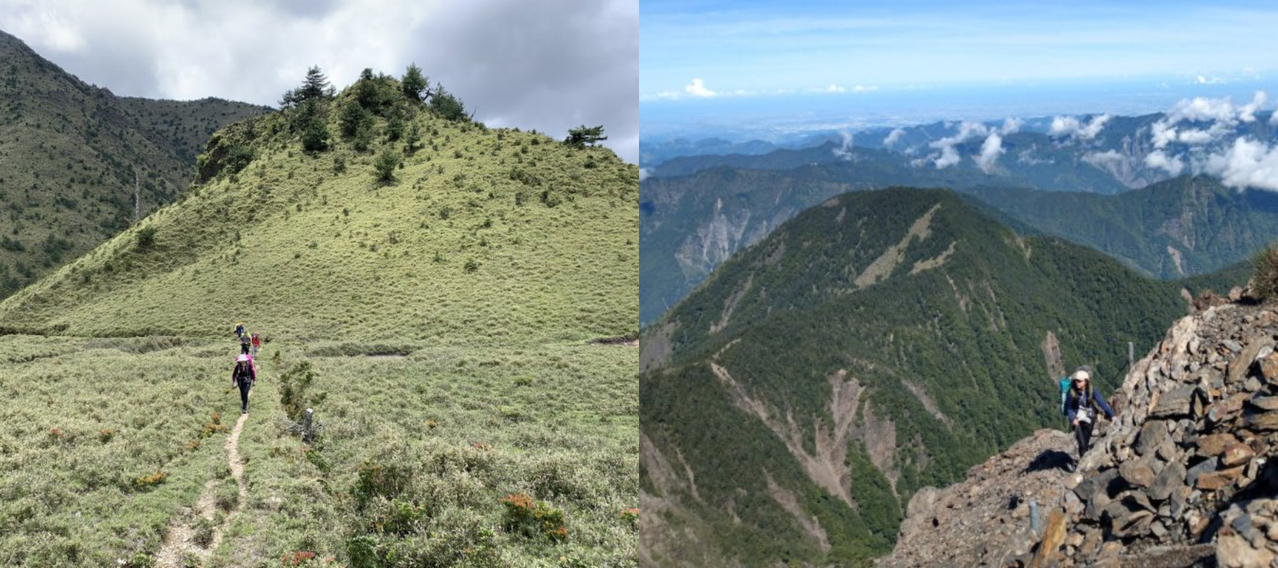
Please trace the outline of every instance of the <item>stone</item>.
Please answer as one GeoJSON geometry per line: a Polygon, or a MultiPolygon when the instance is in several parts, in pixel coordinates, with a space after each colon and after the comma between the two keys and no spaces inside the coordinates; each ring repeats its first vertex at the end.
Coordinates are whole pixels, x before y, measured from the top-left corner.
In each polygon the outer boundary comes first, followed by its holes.
{"type": "Polygon", "coordinates": [[[1191,486],[1196,486],[1197,479],[1202,475],[1216,470],[1219,463],[1218,458],[1212,457],[1188,469],[1186,476],[1187,483],[1191,486]]]}
{"type": "Polygon", "coordinates": [[[1231,339],[1227,339],[1222,341],[1222,345],[1234,353],[1238,353],[1242,350],[1242,346],[1237,342],[1231,339]]]}
{"type": "Polygon", "coordinates": [[[1244,424],[1249,428],[1258,431],[1271,431],[1278,430],[1278,411],[1273,412],[1249,412],[1245,415],[1244,424]]]}
{"type": "Polygon", "coordinates": [[[1108,486],[1118,475],[1118,470],[1111,468],[1096,474],[1084,477],[1082,481],[1075,487],[1074,492],[1083,500],[1089,502],[1093,500],[1098,492],[1105,497],[1108,502],[1108,486]]]}
{"type": "Polygon", "coordinates": [[[1278,410],[1278,396],[1259,396],[1246,400],[1246,406],[1257,409],[1265,412],[1278,410]]]}
{"type": "Polygon", "coordinates": [[[1261,389],[1263,385],[1261,381],[1256,376],[1250,376],[1246,378],[1244,385],[1244,389],[1248,391],[1253,392],[1257,391],[1261,389]]]}
{"type": "Polygon", "coordinates": [[[1155,535],[1156,538],[1162,539],[1166,535],[1168,531],[1161,521],[1155,521],[1150,527],[1150,532],[1155,535]]]}
{"type": "Polygon", "coordinates": [[[1084,509],[1084,505],[1074,492],[1070,491],[1065,491],[1062,499],[1064,508],[1071,518],[1075,518],[1080,515],[1081,515],[1084,509]]]}
{"type": "Polygon", "coordinates": [[[1243,468],[1242,466],[1232,468],[1203,474],[1196,479],[1195,487],[1205,491],[1215,491],[1230,485],[1241,476],[1243,468]]]}
{"type": "Polygon", "coordinates": [[[1262,377],[1270,384],[1278,384],[1278,353],[1271,353],[1262,357],[1259,361],[1259,369],[1262,377]]]}
{"type": "Polygon", "coordinates": [[[1202,456],[1211,457],[1219,455],[1228,447],[1239,442],[1233,434],[1227,433],[1214,434],[1200,437],[1196,440],[1197,446],[1197,454],[1202,456]]]}
{"type": "Polygon", "coordinates": [[[1115,535],[1121,537],[1125,537],[1141,535],[1147,532],[1154,519],[1153,512],[1141,510],[1132,513],[1124,517],[1115,519],[1111,527],[1111,532],[1115,535]]]}
{"type": "Polygon", "coordinates": [[[1158,449],[1155,454],[1158,459],[1166,463],[1177,462],[1181,461],[1183,453],[1178,445],[1170,437],[1165,439],[1158,449]]]}
{"type": "Polygon", "coordinates": [[[1072,547],[1077,548],[1081,547],[1083,543],[1084,539],[1084,535],[1080,533],[1075,532],[1070,534],[1066,537],[1065,544],[1072,547]]]}
{"type": "Polygon", "coordinates": [[[1063,485],[1067,490],[1072,491],[1081,483],[1083,478],[1081,473],[1073,473],[1065,478],[1063,485]]]}
{"type": "Polygon", "coordinates": [[[1269,566],[1275,559],[1275,554],[1266,548],[1257,549],[1252,547],[1248,541],[1236,534],[1231,533],[1219,536],[1217,544],[1216,557],[1217,565],[1223,568],[1238,568],[1264,566],[1269,566]]]}
{"type": "Polygon", "coordinates": [[[1242,443],[1237,443],[1226,448],[1221,456],[1221,463],[1226,467],[1232,467],[1247,463],[1256,455],[1249,445],[1242,443]]]}
{"type": "Polygon", "coordinates": [[[1246,393],[1237,393],[1231,397],[1218,401],[1207,407],[1205,415],[1209,424],[1214,426],[1215,425],[1227,422],[1235,418],[1242,410],[1243,404],[1247,397],[1246,393]]]}
{"type": "Polygon", "coordinates": [[[1057,561],[1060,557],[1059,549],[1065,540],[1066,521],[1064,512],[1058,508],[1053,508],[1048,518],[1038,549],[1030,563],[1030,567],[1046,567],[1049,563],[1057,561]]]}
{"type": "Polygon", "coordinates": [[[1154,418],[1175,417],[1186,416],[1190,414],[1192,399],[1195,395],[1196,386],[1188,385],[1161,394],[1154,410],[1150,412],[1149,417],[1154,418]]]}
{"type": "Polygon", "coordinates": [[[1168,464],[1163,469],[1150,487],[1148,494],[1150,498],[1156,501],[1164,501],[1170,498],[1175,491],[1184,486],[1184,480],[1187,473],[1183,463],[1176,461],[1168,464]]]}
{"type": "Polygon", "coordinates": [[[1228,366],[1226,384],[1236,384],[1243,378],[1255,359],[1266,340],[1259,338],[1254,338],[1248,342],[1248,344],[1228,366]]]}
{"type": "Polygon", "coordinates": [[[1134,447],[1135,451],[1140,455],[1144,455],[1158,447],[1168,435],[1167,421],[1157,420],[1147,420],[1140,430],[1140,434],[1134,447]]]}
{"type": "Polygon", "coordinates": [[[1102,536],[1100,530],[1088,530],[1083,537],[1082,543],[1079,547],[1079,554],[1086,558],[1091,558],[1096,556],[1099,551],[1102,544],[1102,536]]]}
{"type": "Polygon", "coordinates": [[[1150,501],[1146,493],[1133,491],[1126,494],[1122,499],[1124,505],[1132,510],[1139,509],[1155,512],[1155,508],[1150,501]]]}
{"type": "Polygon", "coordinates": [[[1151,459],[1141,459],[1137,460],[1124,462],[1119,468],[1120,476],[1132,486],[1144,488],[1149,487],[1154,481],[1156,475],[1150,463],[1151,459]]]}

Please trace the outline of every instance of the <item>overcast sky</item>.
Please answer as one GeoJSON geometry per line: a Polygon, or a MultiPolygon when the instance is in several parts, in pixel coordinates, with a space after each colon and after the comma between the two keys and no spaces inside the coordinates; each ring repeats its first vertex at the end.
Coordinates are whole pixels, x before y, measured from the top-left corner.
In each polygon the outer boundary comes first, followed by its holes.
{"type": "Polygon", "coordinates": [[[631,164],[638,155],[638,0],[184,0],[177,2],[157,0],[0,0],[0,28],[22,39],[38,53],[82,79],[122,95],[186,100],[210,96],[275,106],[284,90],[299,85],[309,66],[318,64],[338,88],[351,84],[366,66],[399,77],[410,62],[418,64],[433,83],[439,81],[475,112],[475,118],[491,126],[535,129],[560,139],[574,126],[604,124],[609,147],[631,164]]]}

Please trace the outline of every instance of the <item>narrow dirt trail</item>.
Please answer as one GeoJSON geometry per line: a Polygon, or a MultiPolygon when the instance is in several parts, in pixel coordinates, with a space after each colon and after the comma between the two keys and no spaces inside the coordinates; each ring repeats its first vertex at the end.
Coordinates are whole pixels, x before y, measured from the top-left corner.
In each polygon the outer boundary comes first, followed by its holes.
{"type": "Polygon", "coordinates": [[[230,471],[238,487],[238,496],[235,506],[227,514],[220,524],[214,527],[207,547],[201,546],[196,539],[200,520],[214,521],[216,512],[216,491],[218,483],[217,479],[208,480],[191,514],[183,514],[174,520],[156,558],[156,568],[180,568],[185,566],[184,557],[191,553],[203,561],[220,545],[224,530],[229,524],[234,515],[242,509],[247,498],[247,490],[243,478],[244,466],[238,450],[238,441],[248,415],[241,414],[224,445],[230,471]]]}

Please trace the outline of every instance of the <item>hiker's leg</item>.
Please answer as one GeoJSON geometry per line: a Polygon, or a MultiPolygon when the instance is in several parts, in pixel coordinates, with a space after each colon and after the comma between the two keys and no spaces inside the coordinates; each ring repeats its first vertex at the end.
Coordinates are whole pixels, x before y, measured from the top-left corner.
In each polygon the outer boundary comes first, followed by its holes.
{"type": "Polygon", "coordinates": [[[247,411],[248,395],[250,387],[247,381],[245,381],[240,383],[240,390],[242,402],[242,412],[247,411]]]}
{"type": "Polygon", "coordinates": [[[1083,431],[1085,423],[1081,422],[1074,426],[1074,433],[1078,451],[1078,458],[1080,461],[1087,449],[1087,441],[1085,440],[1083,431]]]}
{"type": "Polygon", "coordinates": [[[1090,440],[1094,426],[1092,422],[1082,422],[1080,425],[1080,429],[1082,433],[1081,440],[1081,444],[1080,459],[1082,454],[1090,449],[1090,440]]]}

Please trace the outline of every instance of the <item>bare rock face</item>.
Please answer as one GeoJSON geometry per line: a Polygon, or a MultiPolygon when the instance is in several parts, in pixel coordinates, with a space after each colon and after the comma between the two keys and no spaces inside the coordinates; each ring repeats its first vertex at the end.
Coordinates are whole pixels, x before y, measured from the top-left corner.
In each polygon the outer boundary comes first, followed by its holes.
{"type": "Polygon", "coordinates": [[[1074,475],[1059,467],[1035,467],[1057,453],[1063,467],[1072,452],[1069,433],[1040,431],[970,471],[968,480],[943,490],[926,490],[934,523],[915,520],[913,503],[893,554],[879,561],[882,566],[1014,566],[1041,565],[1078,566],[1261,566],[1278,565],[1278,416],[1278,314],[1270,307],[1234,303],[1209,307],[1174,324],[1162,342],[1134,366],[1114,398],[1125,402],[1121,412],[1096,440],[1074,475]],[[1036,501],[1040,523],[1031,531],[1028,515],[1016,516],[1020,503],[1008,496],[1031,495],[1036,501]],[[1046,532],[1045,522],[1057,514],[1064,524],[1046,532]]]}
{"type": "MultiPolygon", "coordinates": [[[[970,469],[966,480],[943,490],[925,488],[918,491],[910,501],[894,553],[878,562],[883,566],[900,567],[933,566],[939,567],[988,565],[1001,566],[1018,560],[1028,564],[1034,544],[1043,536],[1031,531],[1032,503],[1037,510],[1040,533],[1046,526],[1054,506],[1063,499],[1066,474],[1062,468],[1069,463],[1074,442],[1070,434],[1054,430],[1041,430],[1003,452],[970,469]]],[[[1062,519],[1060,537],[1066,536],[1067,519],[1062,519]]]]}

